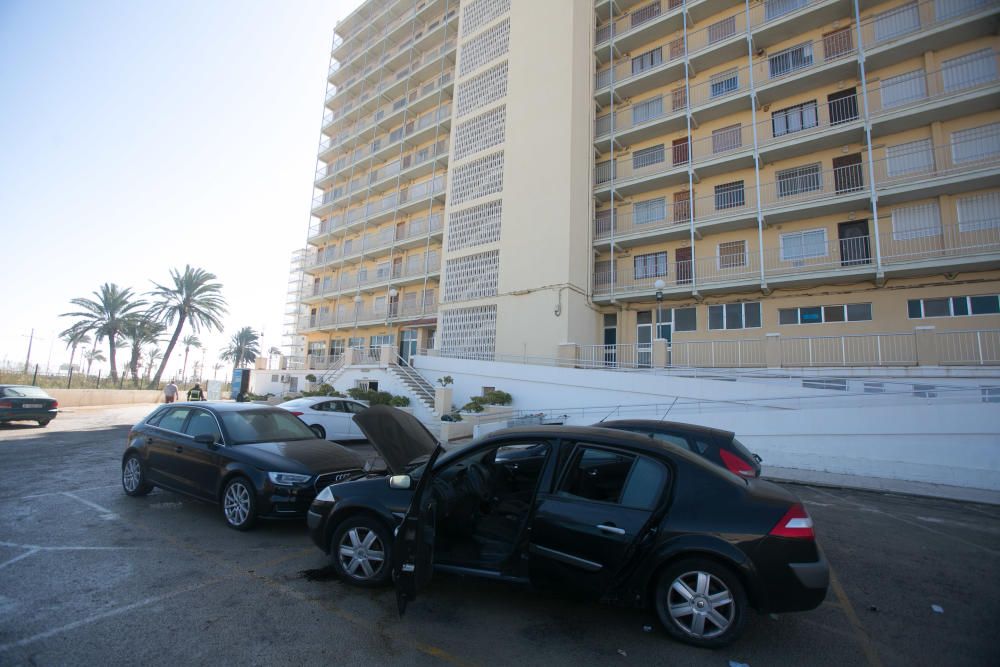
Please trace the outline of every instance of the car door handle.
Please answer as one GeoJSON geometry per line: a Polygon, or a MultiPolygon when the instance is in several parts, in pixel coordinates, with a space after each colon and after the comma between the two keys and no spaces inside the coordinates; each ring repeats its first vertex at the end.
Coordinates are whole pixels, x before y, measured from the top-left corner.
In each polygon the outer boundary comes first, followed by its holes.
{"type": "Polygon", "coordinates": [[[175,448],[175,452],[177,453],[181,453],[183,452],[183,448],[180,446],[176,446],[175,448]]]}
{"type": "Polygon", "coordinates": [[[603,532],[618,535],[625,535],[626,531],[622,528],[617,527],[613,525],[605,524],[598,524],[597,528],[603,532]]]}

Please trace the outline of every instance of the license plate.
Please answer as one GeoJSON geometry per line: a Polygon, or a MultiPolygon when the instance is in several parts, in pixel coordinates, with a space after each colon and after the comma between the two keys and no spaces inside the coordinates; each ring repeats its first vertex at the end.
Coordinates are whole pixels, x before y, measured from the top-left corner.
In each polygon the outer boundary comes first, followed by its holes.
{"type": "Polygon", "coordinates": [[[32,403],[24,403],[21,407],[28,409],[39,408],[43,408],[42,404],[32,403]]]}

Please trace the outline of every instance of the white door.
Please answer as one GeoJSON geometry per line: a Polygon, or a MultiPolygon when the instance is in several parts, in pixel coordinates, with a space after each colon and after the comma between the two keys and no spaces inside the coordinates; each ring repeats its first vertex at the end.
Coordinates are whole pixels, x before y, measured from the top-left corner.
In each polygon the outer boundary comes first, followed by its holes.
{"type": "Polygon", "coordinates": [[[350,421],[350,415],[343,411],[340,405],[343,402],[336,400],[318,402],[302,416],[307,418],[307,424],[319,424],[325,429],[326,439],[331,440],[349,439],[353,422],[350,421]]]}

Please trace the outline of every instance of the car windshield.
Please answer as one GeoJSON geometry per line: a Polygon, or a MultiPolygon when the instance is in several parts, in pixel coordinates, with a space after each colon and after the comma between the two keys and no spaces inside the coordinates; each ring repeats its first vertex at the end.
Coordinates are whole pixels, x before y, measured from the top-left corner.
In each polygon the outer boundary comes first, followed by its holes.
{"type": "Polygon", "coordinates": [[[314,401],[313,399],[303,398],[299,398],[297,399],[293,399],[289,401],[286,401],[280,404],[280,407],[286,408],[289,407],[307,407],[311,405],[314,401]]]}
{"type": "Polygon", "coordinates": [[[49,395],[40,388],[32,386],[19,386],[17,387],[7,387],[0,390],[0,395],[7,397],[49,398],[49,395]]]}
{"type": "Polygon", "coordinates": [[[314,439],[315,435],[305,424],[292,414],[282,410],[252,410],[234,412],[220,411],[221,418],[228,435],[227,442],[234,445],[247,444],[262,442],[275,442],[314,439]]]}

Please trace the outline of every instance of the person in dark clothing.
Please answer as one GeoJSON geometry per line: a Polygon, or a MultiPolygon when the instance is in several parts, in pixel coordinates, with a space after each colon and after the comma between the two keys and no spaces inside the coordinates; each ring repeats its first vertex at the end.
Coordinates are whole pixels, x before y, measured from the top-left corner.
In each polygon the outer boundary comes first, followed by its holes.
{"type": "Polygon", "coordinates": [[[200,386],[197,382],[187,393],[187,401],[202,401],[206,400],[204,393],[200,386]]]}

